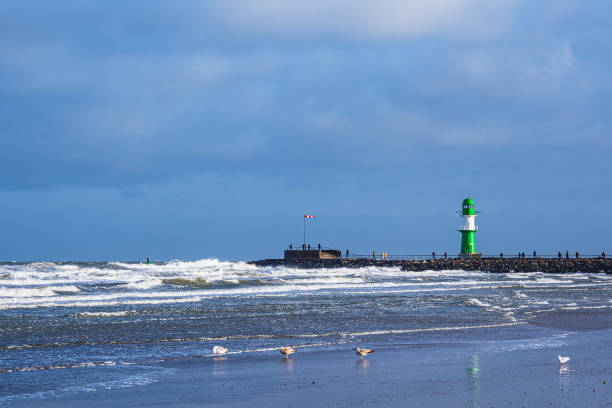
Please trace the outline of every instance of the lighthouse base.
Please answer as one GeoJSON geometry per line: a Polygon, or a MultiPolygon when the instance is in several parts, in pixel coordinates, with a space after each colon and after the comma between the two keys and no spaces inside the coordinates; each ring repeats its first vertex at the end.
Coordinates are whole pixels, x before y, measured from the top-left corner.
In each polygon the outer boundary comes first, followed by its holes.
{"type": "Polygon", "coordinates": [[[474,258],[480,258],[482,257],[482,253],[468,253],[470,254],[463,253],[458,254],[459,258],[469,259],[474,258]]]}

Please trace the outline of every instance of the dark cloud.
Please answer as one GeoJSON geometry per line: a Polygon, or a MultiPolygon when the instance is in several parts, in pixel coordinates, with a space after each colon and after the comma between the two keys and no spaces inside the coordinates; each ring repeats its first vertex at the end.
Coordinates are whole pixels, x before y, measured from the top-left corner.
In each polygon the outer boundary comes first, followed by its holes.
{"type": "MultiPolygon", "coordinates": [[[[7,2],[0,12],[0,120],[2,124],[0,186],[7,201],[14,197],[21,204],[4,209],[23,221],[51,194],[54,214],[86,213],[104,195],[114,196],[108,205],[136,215],[142,206],[157,209],[150,214],[172,219],[165,206],[175,208],[186,195],[192,204],[184,212],[195,216],[201,207],[210,214],[248,214],[250,210],[291,213],[307,206],[329,213],[370,214],[380,212],[400,218],[418,193],[418,206],[470,192],[498,196],[488,204],[501,208],[511,188],[533,197],[539,206],[572,190],[598,208],[610,204],[609,181],[611,83],[608,73],[611,23],[608,3],[595,1],[588,9],[575,2],[504,2],[492,7],[487,2],[474,0],[410,2],[387,0],[377,5],[342,1],[312,2],[291,8],[281,1],[253,2],[132,2],[110,6],[104,2],[7,2]],[[61,200],[72,203],[68,213],[61,200]]],[[[112,220],[112,212],[101,211],[100,223],[112,220]]],[[[116,222],[130,223],[130,217],[119,216],[116,222]]],[[[562,206],[567,211],[573,200],[562,206]]]]}

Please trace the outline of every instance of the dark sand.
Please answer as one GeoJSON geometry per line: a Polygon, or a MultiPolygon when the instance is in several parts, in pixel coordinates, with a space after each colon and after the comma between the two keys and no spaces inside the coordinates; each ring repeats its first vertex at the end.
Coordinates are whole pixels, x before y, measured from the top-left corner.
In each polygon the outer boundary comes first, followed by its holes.
{"type": "Polygon", "coordinates": [[[83,392],[58,398],[15,400],[7,406],[50,407],[146,407],[153,406],[176,407],[329,407],[399,407],[414,406],[439,407],[612,407],[612,313],[567,313],[537,317],[530,324],[549,326],[573,332],[565,340],[567,346],[479,354],[478,350],[449,357],[447,350],[464,348],[461,344],[427,345],[408,344],[383,347],[362,362],[351,350],[330,352],[304,349],[285,362],[278,353],[267,352],[248,355],[235,355],[220,359],[200,357],[161,363],[172,370],[157,382],[147,385],[118,389],[83,392]],[[572,356],[566,370],[560,369],[557,354],[572,356]],[[446,349],[437,359],[437,347],[446,349]]]}

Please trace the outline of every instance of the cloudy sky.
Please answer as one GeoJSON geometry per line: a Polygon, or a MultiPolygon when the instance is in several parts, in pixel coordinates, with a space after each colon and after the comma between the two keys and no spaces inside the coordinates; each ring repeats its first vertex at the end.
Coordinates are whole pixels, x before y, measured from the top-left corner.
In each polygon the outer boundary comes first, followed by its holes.
{"type": "Polygon", "coordinates": [[[476,247],[486,253],[533,251],[553,253],[560,249],[587,253],[612,252],[612,141],[610,137],[612,110],[612,9],[608,1],[434,0],[336,0],[292,2],[278,0],[168,1],[8,1],[0,9],[0,188],[0,260],[110,260],[223,258],[246,259],[281,256],[284,246],[301,243],[304,212],[318,216],[309,226],[311,242],[363,253],[373,250],[401,254],[459,251],[459,218],[456,211],[468,193],[481,211],[476,247]]]}

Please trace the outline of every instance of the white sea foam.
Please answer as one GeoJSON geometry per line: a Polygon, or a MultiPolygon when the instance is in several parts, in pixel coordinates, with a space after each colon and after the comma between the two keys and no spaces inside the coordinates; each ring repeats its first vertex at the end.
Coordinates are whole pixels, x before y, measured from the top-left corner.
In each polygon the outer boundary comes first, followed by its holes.
{"type": "MultiPolygon", "coordinates": [[[[524,324],[524,322],[510,322],[508,323],[499,323],[475,325],[463,325],[451,326],[431,327],[402,329],[380,330],[367,331],[345,332],[341,331],[335,332],[309,333],[294,333],[282,335],[266,334],[238,335],[227,335],[219,337],[205,337],[188,339],[191,341],[198,341],[215,342],[242,339],[269,339],[283,337],[294,339],[309,338],[340,337],[340,338],[355,337],[374,336],[392,334],[404,334],[439,331],[475,330],[480,329],[502,327],[513,326],[519,324],[524,324]]],[[[165,341],[184,341],[184,339],[165,339],[165,341]]]]}
{"type": "Polygon", "coordinates": [[[72,285],[67,286],[47,286],[35,288],[27,287],[0,287],[0,298],[11,298],[15,299],[26,298],[33,298],[55,296],[59,293],[74,293],[79,292],[78,288],[72,285]]]}
{"type": "MultiPolygon", "coordinates": [[[[40,263],[24,265],[2,265],[2,272],[7,279],[0,279],[0,309],[79,305],[106,306],[121,304],[157,304],[163,302],[183,302],[221,296],[291,296],[297,294],[323,294],[329,291],[338,291],[347,294],[361,294],[376,293],[383,294],[486,291],[521,288],[541,291],[565,289],[577,291],[609,286],[612,282],[607,275],[520,273],[504,274],[458,270],[407,272],[397,267],[329,268],[307,269],[283,267],[260,267],[242,262],[234,262],[205,259],[192,262],[173,261],[165,264],[125,263],[117,262],[109,264],[68,264],[40,263]]],[[[527,298],[526,294],[515,289],[515,298],[527,298]]],[[[539,294],[533,300],[538,301],[539,294]]]]}
{"type": "MultiPolygon", "coordinates": [[[[16,368],[3,369],[0,372],[7,373],[16,372],[37,371],[54,370],[58,369],[77,368],[95,367],[102,366],[113,366],[118,364],[117,362],[109,361],[102,362],[87,362],[66,364],[43,366],[35,366],[16,368]]],[[[26,348],[22,346],[21,348],[26,348]]]]}
{"type": "Polygon", "coordinates": [[[611,306],[605,305],[599,305],[597,306],[585,306],[561,307],[562,310],[590,310],[603,309],[612,308],[611,306]]]}
{"type": "MultiPolygon", "coordinates": [[[[350,279],[333,278],[315,280],[318,284],[307,283],[295,284],[289,281],[281,285],[270,284],[223,289],[204,289],[124,292],[106,293],[70,296],[69,301],[93,301],[138,298],[188,297],[199,296],[221,296],[254,295],[258,294],[296,292],[305,291],[312,292],[331,289],[335,290],[358,289],[414,288],[415,291],[438,291],[509,287],[508,282],[500,281],[481,281],[423,282],[416,283],[406,282],[363,282],[350,279]],[[483,283],[497,286],[482,286],[483,283]]],[[[40,288],[1,288],[5,294],[1,297],[12,298],[9,303],[31,304],[44,302],[44,297],[54,296],[59,292],[79,292],[75,286],[57,286],[40,288]]],[[[154,287],[159,282],[153,278],[149,280],[136,282],[130,288],[137,288],[154,287]]],[[[302,282],[311,282],[308,280],[298,280],[302,282]]],[[[4,303],[0,299],[0,306],[4,303]]]]}
{"type": "Polygon", "coordinates": [[[476,271],[454,270],[445,270],[437,271],[433,270],[419,271],[401,271],[398,267],[398,272],[401,272],[401,274],[413,277],[432,277],[430,278],[449,277],[461,278],[470,277],[488,277],[492,275],[486,272],[476,271]]]}
{"type": "Polygon", "coordinates": [[[527,273],[507,273],[505,276],[510,279],[529,279],[531,274],[527,273]]]}
{"type": "Polygon", "coordinates": [[[280,282],[290,284],[331,284],[360,283],[365,283],[364,278],[358,278],[342,276],[332,276],[328,277],[319,277],[300,279],[301,278],[293,279],[281,279],[280,282]]]}
{"type": "Polygon", "coordinates": [[[149,278],[151,279],[146,279],[139,281],[127,283],[128,284],[123,285],[124,287],[133,289],[142,290],[147,290],[159,286],[163,284],[162,280],[158,278],[149,278]]]}
{"type": "Polygon", "coordinates": [[[487,354],[492,353],[509,352],[523,350],[528,350],[544,348],[546,349],[562,347],[568,344],[563,340],[571,333],[559,333],[561,334],[554,335],[550,337],[523,339],[484,341],[478,349],[487,354]]]}
{"type": "Polygon", "coordinates": [[[158,368],[152,369],[147,366],[147,372],[141,374],[122,376],[117,379],[101,382],[91,383],[46,391],[34,392],[36,393],[9,395],[4,397],[0,397],[0,403],[13,401],[23,399],[37,399],[56,398],[76,394],[82,392],[94,392],[98,390],[105,390],[125,388],[150,384],[156,382],[163,376],[174,372],[174,369],[168,368],[158,368]]]}
{"type": "Polygon", "coordinates": [[[478,300],[480,299],[473,298],[469,298],[465,303],[469,305],[477,306],[482,307],[491,307],[491,304],[478,300]]]}
{"type": "Polygon", "coordinates": [[[265,286],[251,286],[227,289],[205,289],[174,291],[153,291],[143,292],[139,291],[82,295],[73,295],[65,299],[38,297],[23,298],[19,299],[13,298],[6,302],[0,301],[0,308],[4,308],[48,306],[61,306],[63,301],[69,302],[65,305],[77,305],[84,305],[88,303],[94,305],[132,304],[139,298],[138,304],[157,303],[159,299],[166,298],[177,300],[188,298],[194,298],[198,299],[206,297],[254,295],[280,293],[307,292],[312,293],[320,291],[356,289],[365,290],[401,289],[403,293],[418,292],[438,292],[461,290],[467,290],[491,288],[490,286],[480,286],[460,285],[456,286],[444,285],[444,287],[425,287],[415,288],[415,284],[409,283],[380,282],[376,283],[351,283],[330,285],[326,284],[309,284],[295,285],[291,284],[276,286],[269,285],[265,286]]]}
{"type": "Polygon", "coordinates": [[[564,283],[564,284],[571,283],[575,283],[571,280],[566,280],[568,279],[563,280],[548,278],[536,278],[535,281],[536,283],[545,284],[557,284],[564,283]]]}
{"type": "Polygon", "coordinates": [[[83,312],[79,313],[80,316],[89,317],[115,317],[126,316],[134,312],[126,311],[117,311],[115,312],[83,312]]]}
{"type": "Polygon", "coordinates": [[[513,326],[519,324],[525,324],[522,322],[512,322],[508,323],[488,324],[477,325],[453,326],[425,328],[390,330],[381,330],[347,333],[345,334],[353,337],[358,336],[383,335],[388,334],[402,334],[437,331],[448,331],[467,330],[502,327],[513,326]]]}
{"type": "Polygon", "coordinates": [[[180,303],[193,303],[201,301],[202,297],[187,297],[185,298],[150,299],[114,301],[100,301],[78,302],[46,302],[43,304],[10,304],[1,306],[0,309],[30,308],[47,307],[102,307],[122,305],[154,305],[180,303]]]}

